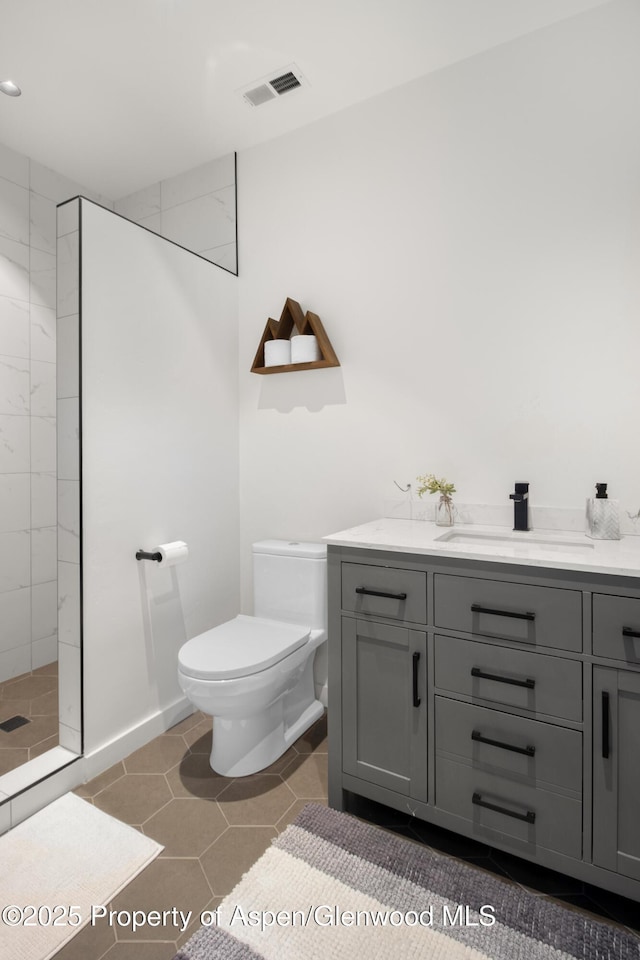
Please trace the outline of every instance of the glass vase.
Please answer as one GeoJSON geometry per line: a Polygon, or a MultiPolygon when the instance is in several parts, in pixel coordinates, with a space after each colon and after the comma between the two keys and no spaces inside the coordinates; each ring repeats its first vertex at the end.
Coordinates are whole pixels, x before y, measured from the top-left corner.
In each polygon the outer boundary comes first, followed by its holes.
{"type": "Polygon", "coordinates": [[[454,518],[455,508],[452,499],[449,497],[441,496],[436,506],[435,524],[441,526],[452,526],[454,523],[454,518]]]}

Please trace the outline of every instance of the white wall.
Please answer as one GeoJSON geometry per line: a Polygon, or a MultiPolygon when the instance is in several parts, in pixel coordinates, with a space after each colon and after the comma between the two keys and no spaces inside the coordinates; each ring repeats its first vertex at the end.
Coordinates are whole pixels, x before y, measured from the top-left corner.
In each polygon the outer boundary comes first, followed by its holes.
{"type": "Polygon", "coordinates": [[[245,610],[250,607],[249,543],[260,536],[314,538],[381,515],[383,499],[394,496],[393,479],[404,484],[431,470],[456,482],[460,502],[505,504],[516,480],[530,481],[532,504],[580,508],[601,479],[630,511],[640,508],[640,454],[635,440],[640,384],[638,365],[640,298],[640,129],[637,123],[640,93],[640,6],[619,0],[431,75],[238,156],[240,246],[241,540],[245,610]],[[319,314],[342,364],[341,368],[259,377],[248,372],[267,317],[278,317],[287,295],[319,314]]]}
{"type": "Polygon", "coordinates": [[[84,698],[85,752],[89,757],[120,737],[135,743],[135,730],[156,717],[170,717],[186,705],[177,682],[177,652],[183,641],[238,612],[238,442],[236,277],[109,212],[83,201],[81,236],[82,278],[81,296],[82,344],[84,698]],[[168,569],[135,560],[136,550],[175,540],[187,540],[191,552],[187,563],[168,569]]]}

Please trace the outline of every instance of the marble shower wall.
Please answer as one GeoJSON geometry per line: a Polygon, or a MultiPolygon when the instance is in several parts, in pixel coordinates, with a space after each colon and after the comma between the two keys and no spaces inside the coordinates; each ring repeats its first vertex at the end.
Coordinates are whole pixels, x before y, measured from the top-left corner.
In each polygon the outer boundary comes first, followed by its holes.
{"type": "MultiPolygon", "coordinates": [[[[0,144],[0,682],[29,671],[57,659],[57,570],[56,447],[56,204],[87,190],[34,161],[0,144]]],[[[94,199],[108,207],[112,203],[94,195],[94,199]]]]}
{"type": "Polygon", "coordinates": [[[116,212],[232,272],[237,275],[236,210],[236,173],[235,154],[233,153],[207,163],[181,174],[154,184],[115,202],[114,208],[116,212]]]}

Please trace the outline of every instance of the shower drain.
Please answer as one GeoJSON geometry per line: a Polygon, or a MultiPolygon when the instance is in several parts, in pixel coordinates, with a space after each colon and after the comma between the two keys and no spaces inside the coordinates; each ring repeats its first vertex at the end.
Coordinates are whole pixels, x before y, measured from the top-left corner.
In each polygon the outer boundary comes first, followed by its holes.
{"type": "Polygon", "coordinates": [[[20,715],[16,715],[0,723],[0,730],[6,732],[10,732],[30,722],[30,720],[20,715]]]}

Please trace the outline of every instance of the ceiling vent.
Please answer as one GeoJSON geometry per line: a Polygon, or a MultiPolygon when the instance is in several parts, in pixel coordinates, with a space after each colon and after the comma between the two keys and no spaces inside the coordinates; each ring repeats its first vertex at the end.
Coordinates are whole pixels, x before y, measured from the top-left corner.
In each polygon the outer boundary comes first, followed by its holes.
{"type": "Polygon", "coordinates": [[[294,65],[282,69],[273,75],[256,82],[249,87],[240,91],[245,101],[253,106],[258,106],[275,99],[308,84],[299,69],[294,65]]]}
{"type": "Polygon", "coordinates": [[[296,76],[292,71],[288,71],[282,75],[272,79],[269,82],[271,87],[280,95],[281,95],[302,85],[296,76]]]}

